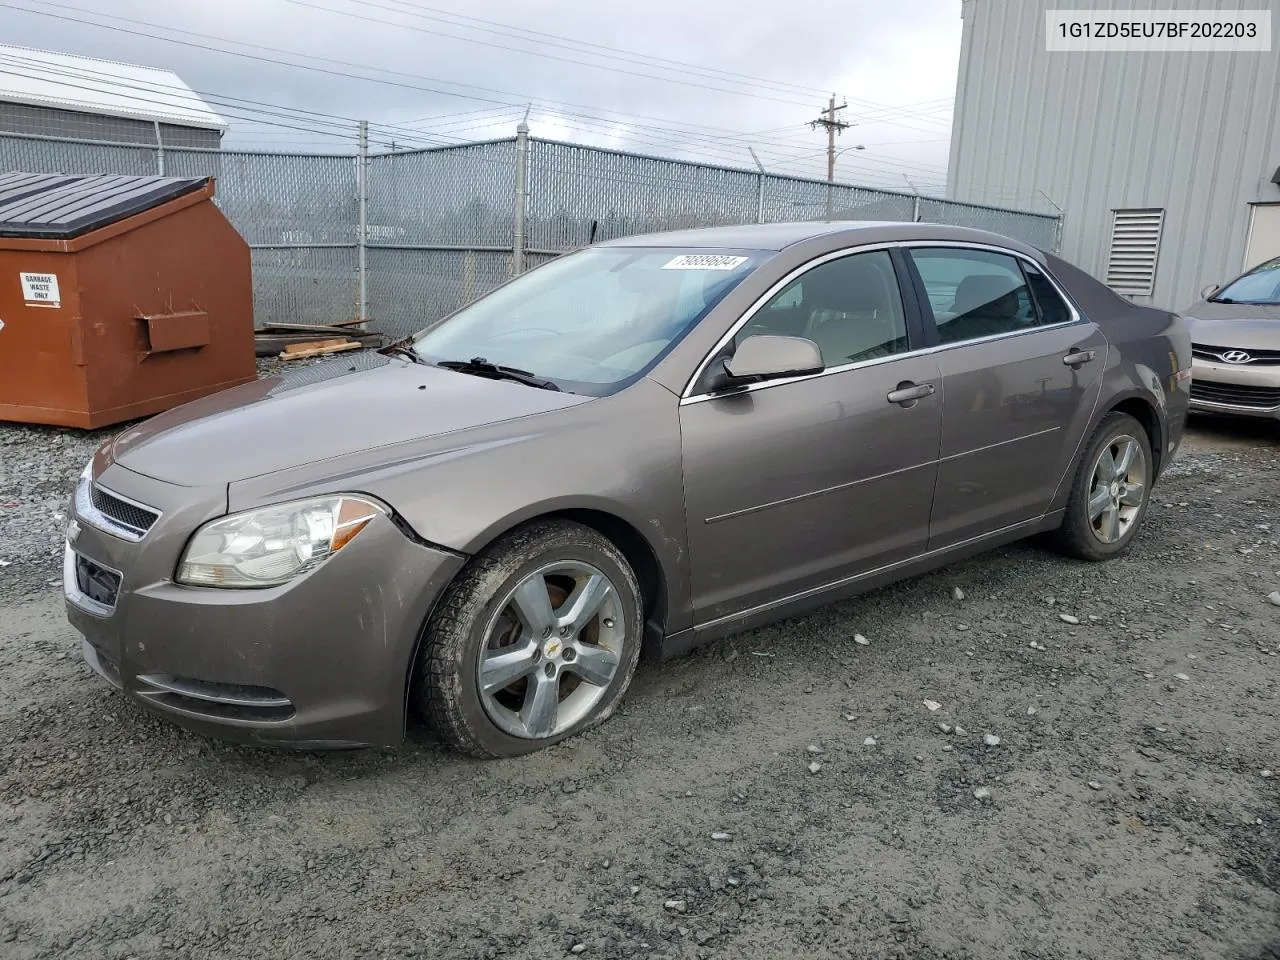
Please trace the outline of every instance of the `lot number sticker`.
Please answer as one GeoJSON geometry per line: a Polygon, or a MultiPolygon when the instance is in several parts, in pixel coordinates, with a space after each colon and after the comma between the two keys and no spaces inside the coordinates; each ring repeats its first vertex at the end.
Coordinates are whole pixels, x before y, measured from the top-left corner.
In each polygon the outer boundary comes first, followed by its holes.
{"type": "Polygon", "coordinates": [[[39,306],[56,308],[60,306],[60,293],[58,279],[55,274],[21,272],[20,277],[24,299],[28,306],[39,306]]]}
{"type": "Polygon", "coordinates": [[[721,255],[703,254],[705,255],[678,255],[664,265],[662,269],[695,270],[711,270],[730,271],[737,268],[749,258],[743,256],[721,255]]]}

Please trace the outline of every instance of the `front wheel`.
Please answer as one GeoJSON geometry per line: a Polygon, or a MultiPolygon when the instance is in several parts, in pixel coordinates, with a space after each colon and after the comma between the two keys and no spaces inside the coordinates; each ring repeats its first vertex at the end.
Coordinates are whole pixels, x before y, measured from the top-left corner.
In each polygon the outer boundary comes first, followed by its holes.
{"type": "Polygon", "coordinates": [[[1154,473],[1151,443],[1144,428],[1134,417],[1114,411],[1102,420],[1086,447],[1078,467],[1062,525],[1054,536],[1055,545],[1064,553],[1084,560],[1097,561],[1114,558],[1128,549],[1147,511],[1154,473]]]}
{"type": "Polygon", "coordinates": [[[511,533],[475,557],[446,591],[427,625],[418,670],[419,706],[449,745],[477,757],[510,757],[532,752],[600,723],[612,714],[628,687],[640,653],[643,605],[637,580],[620,549],[595,530],[569,521],[534,523],[511,533]]]}

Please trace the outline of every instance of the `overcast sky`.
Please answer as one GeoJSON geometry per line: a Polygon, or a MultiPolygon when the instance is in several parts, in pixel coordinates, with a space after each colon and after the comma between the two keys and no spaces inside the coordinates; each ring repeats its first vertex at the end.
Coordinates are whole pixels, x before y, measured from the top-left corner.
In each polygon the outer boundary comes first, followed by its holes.
{"type": "Polygon", "coordinates": [[[961,31],[960,0],[697,0],[524,0],[213,0],[57,0],[0,0],[0,35],[4,42],[173,69],[196,91],[238,100],[215,105],[232,125],[224,146],[350,150],[352,143],[340,117],[373,122],[375,144],[422,145],[437,141],[511,136],[526,105],[533,135],[750,167],[749,143],[767,168],[825,178],[825,135],[808,127],[833,90],[849,100],[840,117],[854,124],[837,139],[842,152],[837,161],[837,180],[906,189],[904,175],[926,190],[943,184],[961,31]],[[279,59],[352,76],[268,62],[279,59]],[[485,19],[464,25],[456,16],[485,19]]]}

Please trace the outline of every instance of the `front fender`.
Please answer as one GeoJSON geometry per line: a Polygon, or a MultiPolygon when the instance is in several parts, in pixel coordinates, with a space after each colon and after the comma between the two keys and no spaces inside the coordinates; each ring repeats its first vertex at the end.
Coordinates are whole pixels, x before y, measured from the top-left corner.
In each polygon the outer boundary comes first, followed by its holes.
{"type": "Polygon", "coordinates": [[[474,554],[512,528],[540,516],[571,510],[593,510],[626,522],[644,537],[661,567],[668,597],[667,628],[674,631],[688,626],[688,569],[677,397],[655,382],[642,380],[618,394],[581,405],[370,452],[327,465],[321,473],[312,466],[233,484],[234,509],[326,492],[349,491],[369,494],[388,504],[421,540],[457,553],[474,554]]]}

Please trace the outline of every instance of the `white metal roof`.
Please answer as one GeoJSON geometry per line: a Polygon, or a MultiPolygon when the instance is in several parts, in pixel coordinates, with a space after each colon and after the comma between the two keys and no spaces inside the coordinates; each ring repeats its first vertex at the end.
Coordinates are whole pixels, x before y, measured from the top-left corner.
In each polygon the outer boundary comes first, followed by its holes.
{"type": "Polygon", "coordinates": [[[153,121],[225,132],[229,125],[172,71],[136,65],[0,44],[0,101],[52,107],[107,116],[153,121]]]}

